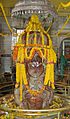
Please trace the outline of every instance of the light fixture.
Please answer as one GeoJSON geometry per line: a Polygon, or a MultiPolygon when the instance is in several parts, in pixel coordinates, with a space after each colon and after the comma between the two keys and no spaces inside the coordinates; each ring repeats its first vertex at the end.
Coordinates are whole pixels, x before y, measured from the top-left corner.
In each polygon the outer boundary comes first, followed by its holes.
{"type": "Polygon", "coordinates": [[[17,2],[14,8],[12,10],[12,16],[17,16],[18,15],[22,17],[23,15],[27,16],[26,15],[28,16],[34,13],[44,15],[46,16],[47,10],[48,12],[49,13],[53,15],[56,14],[52,11],[54,10],[49,9],[52,7],[50,6],[49,6],[48,2],[49,4],[48,0],[19,0],[18,4],[17,2]]]}
{"type": "Polygon", "coordinates": [[[51,2],[48,1],[50,0],[19,0],[15,5],[13,9],[12,10],[11,17],[12,15],[13,22],[15,18],[15,23],[17,24],[12,23],[14,27],[20,28],[24,27],[25,28],[27,23],[29,20],[32,14],[34,14],[38,15],[39,18],[42,23],[44,28],[45,28],[45,31],[49,26],[51,22],[52,24],[53,18],[56,18],[57,16],[56,12],[55,14],[54,6],[53,8],[51,2]],[[20,25],[19,23],[20,20],[20,25]]]}

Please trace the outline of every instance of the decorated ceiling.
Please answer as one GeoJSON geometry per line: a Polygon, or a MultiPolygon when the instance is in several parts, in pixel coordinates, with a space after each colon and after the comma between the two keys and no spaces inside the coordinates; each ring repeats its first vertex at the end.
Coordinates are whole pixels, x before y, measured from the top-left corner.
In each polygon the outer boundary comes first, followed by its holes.
{"type": "MultiPolygon", "coordinates": [[[[51,7],[55,10],[56,14],[57,12],[59,16],[66,16],[70,14],[70,0],[47,0],[45,1],[49,1],[51,5],[51,7]]],[[[0,3],[2,3],[6,12],[6,15],[9,16],[11,15],[11,9],[14,8],[15,4],[20,0],[0,0],[0,3]]],[[[1,9],[0,11],[0,17],[2,14],[1,9]]]]}
{"type": "Polygon", "coordinates": [[[61,16],[65,16],[70,15],[70,0],[48,0],[52,3],[53,7],[60,17],[61,16]]]}

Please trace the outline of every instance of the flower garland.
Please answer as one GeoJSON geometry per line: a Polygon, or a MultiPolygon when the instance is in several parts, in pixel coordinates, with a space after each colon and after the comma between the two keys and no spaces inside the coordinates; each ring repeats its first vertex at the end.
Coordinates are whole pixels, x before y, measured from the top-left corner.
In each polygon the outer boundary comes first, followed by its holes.
{"type": "Polygon", "coordinates": [[[40,94],[42,94],[45,89],[45,86],[44,86],[39,90],[35,90],[29,89],[31,88],[27,85],[25,85],[26,88],[31,95],[36,96],[40,94]]]}
{"type": "Polygon", "coordinates": [[[46,59],[47,51],[45,47],[44,50],[44,54],[42,53],[41,48],[39,48],[35,47],[31,49],[29,57],[27,54],[27,48],[25,48],[25,58],[29,60],[32,59],[36,51],[38,53],[40,57],[46,59]]]}

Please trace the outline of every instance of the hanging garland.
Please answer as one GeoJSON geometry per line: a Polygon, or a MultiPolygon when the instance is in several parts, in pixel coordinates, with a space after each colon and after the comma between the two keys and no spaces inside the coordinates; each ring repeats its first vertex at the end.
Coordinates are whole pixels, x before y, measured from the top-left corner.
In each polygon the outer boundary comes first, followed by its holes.
{"type": "Polygon", "coordinates": [[[29,57],[27,54],[27,48],[25,48],[25,58],[29,60],[32,59],[36,51],[38,53],[40,57],[46,59],[46,54],[47,56],[46,52],[46,48],[44,48],[44,54],[42,53],[41,48],[39,48],[35,47],[31,49],[29,57]]]}
{"type": "Polygon", "coordinates": [[[70,7],[70,2],[64,3],[61,2],[58,7],[57,12],[59,11],[60,7],[66,8],[70,7]]]}

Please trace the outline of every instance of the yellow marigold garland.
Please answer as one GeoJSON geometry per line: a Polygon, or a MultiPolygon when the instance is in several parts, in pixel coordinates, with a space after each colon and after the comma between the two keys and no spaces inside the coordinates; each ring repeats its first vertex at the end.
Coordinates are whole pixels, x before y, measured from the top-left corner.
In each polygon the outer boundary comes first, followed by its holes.
{"type": "Polygon", "coordinates": [[[31,49],[29,57],[27,54],[27,48],[25,48],[25,58],[29,60],[32,59],[35,53],[35,52],[39,52],[38,53],[41,58],[45,58],[46,60],[46,56],[47,52],[45,47],[44,50],[44,54],[42,53],[41,48],[39,48],[35,47],[31,49]]]}
{"type": "Polygon", "coordinates": [[[43,93],[44,89],[45,91],[45,86],[44,86],[39,90],[34,90],[30,89],[28,85],[26,85],[26,89],[27,89],[29,93],[35,96],[39,95],[39,94],[43,93]]]}

